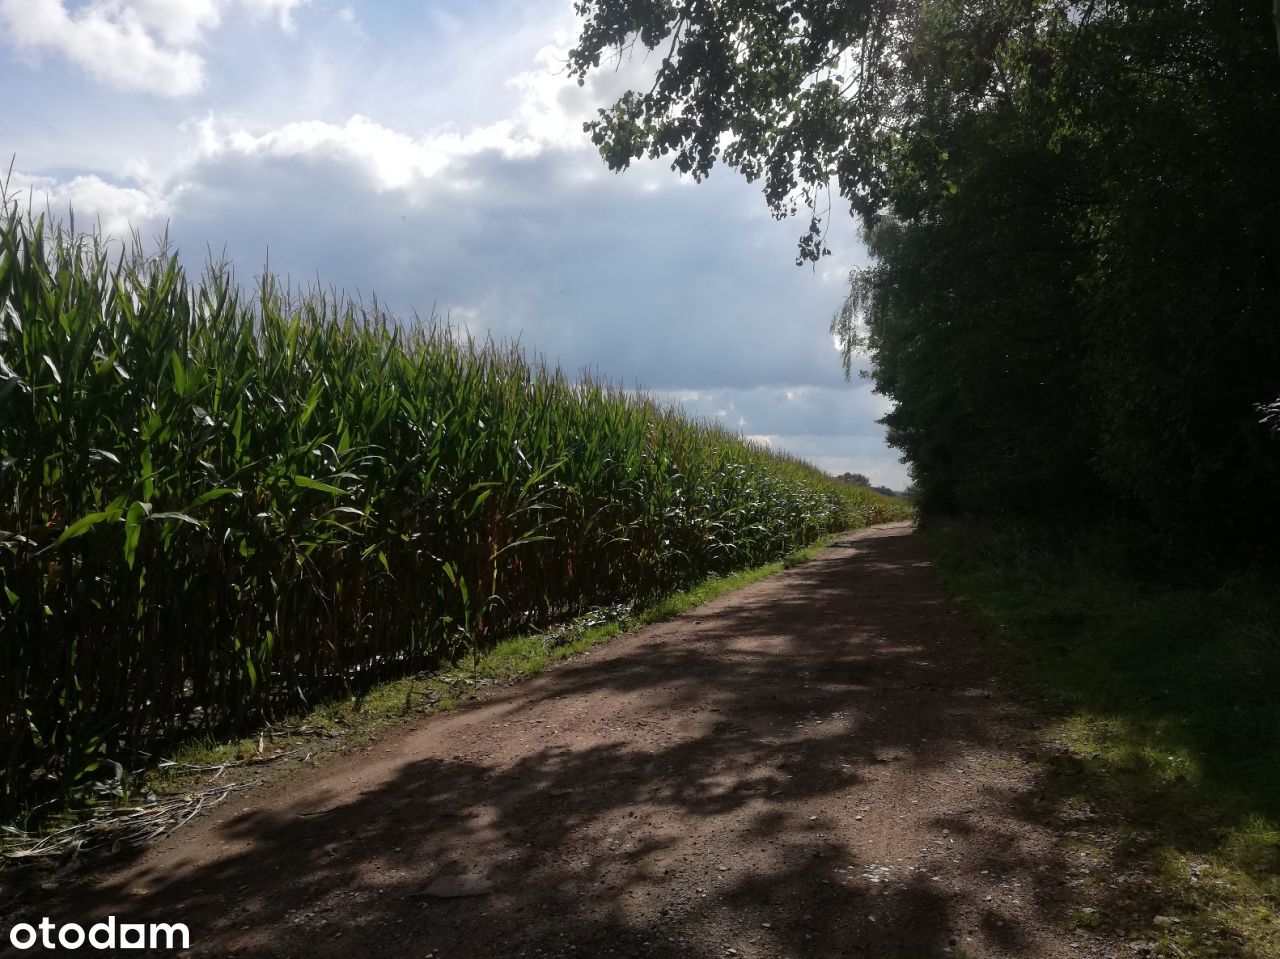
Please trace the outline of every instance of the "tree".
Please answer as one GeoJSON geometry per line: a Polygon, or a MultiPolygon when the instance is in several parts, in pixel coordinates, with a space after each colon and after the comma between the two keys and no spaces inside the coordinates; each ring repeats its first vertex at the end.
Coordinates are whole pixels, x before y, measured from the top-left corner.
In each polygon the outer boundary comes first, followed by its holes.
{"type": "Polygon", "coordinates": [[[1280,394],[1280,150],[1280,68],[1272,10],[1234,0],[1017,0],[735,0],[579,0],[584,29],[569,63],[578,78],[637,45],[661,52],[649,91],[629,91],[587,126],[608,165],[621,170],[639,156],[670,157],[674,168],[701,180],[719,160],[764,185],[765,201],[779,218],[805,209],[809,220],[798,261],[821,257],[824,200],[840,195],[860,219],[874,263],[855,275],[831,327],[845,345],[846,374],[856,351],[869,349],[876,388],[897,402],[886,420],[889,440],[906,454],[925,509],[1134,512],[1184,537],[1193,531],[1239,543],[1280,542],[1280,462],[1274,433],[1258,414],[1280,394]]]}
{"type": "Polygon", "coordinates": [[[610,169],[623,170],[636,158],[672,156],[672,167],[701,181],[718,161],[737,169],[750,181],[762,180],[768,206],[779,219],[807,207],[811,223],[800,244],[800,261],[818,259],[825,251],[819,205],[834,183],[858,214],[873,215],[885,200],[882,157],[893,136],[884,109],[883,86],[893,79],[892,64],[886,54],[898,15],[899,0],[748,0],[724,5],[695,0],[579,0],[574,7],[584,23],[577,45],[568,53],[568,67],[581,82],[609,56],[621,57],[638,43],[649,50],[664,50],[648,92],[629,91],[586,126],[610,169]]]}

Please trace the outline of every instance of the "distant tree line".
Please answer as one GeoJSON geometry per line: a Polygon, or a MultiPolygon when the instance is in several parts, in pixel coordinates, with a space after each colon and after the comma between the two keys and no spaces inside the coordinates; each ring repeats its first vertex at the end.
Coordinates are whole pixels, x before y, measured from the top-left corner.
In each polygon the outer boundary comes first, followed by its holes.
{"type": "Polygon", "coordinates": [[[800,260],[822,257],[827,203],[839,195],[861,220],[873,264],[852,274],[848,299],[831,322],[851,373],[865,350],[876,389],[897,401],[886,419],[889,441],[905,454],[925,511],[1001,511],[1054,516],[1139,516],[1181,540],[1193,536],[1246,551],[1280,542],[1280,30],[1268,0],[833,0],[745,0],[728,7],[691,0],[580,0],[585,25],[569,66],[582,75],[635,42],[662,52],[651,91],[627,93],[588,126],[606,161],[617,170],[639,156],[670,156],[675,168],[701,179],[718,160],[763,183],[766,201],[779,217],[805,210],[810,225],[800,244],[800,260]]]}
{"type": "Polygon", "coordinates": [[[873,486],[866,474],[846,472],[835,477],[837,480],[853,486],[868,488],[883,495],[891,497],[902,497],[904,494],[889,487],[881,485],[873,486]]]}

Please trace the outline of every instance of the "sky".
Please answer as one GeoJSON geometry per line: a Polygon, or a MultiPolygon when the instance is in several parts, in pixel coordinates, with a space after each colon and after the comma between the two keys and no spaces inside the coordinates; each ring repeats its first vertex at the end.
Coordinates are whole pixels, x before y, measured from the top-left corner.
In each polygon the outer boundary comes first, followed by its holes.
{"type": "Polygon", "coordinates": [[[757,188],[723,167],[700,185],[673,172],[664,161],[643,161],[622,174],[610,173],[582,131],[582,122],[643,78],[653,62],[639,55],[598,72],[581,88],[562,69],[576,32],[571,0],[435,0],[417,3],[334,0],[0,0],[0,86],[9,91],[0,120],[0,155],[13,165],[8,189],[116,235],[168,236],[190,268],[215,255],[228,257],[246,284],[267,264],[274,273],[378,298],[404,318],[437,316],[478,336],[512,339],[570,371],[586,370],[625,386],[643,388],[832,472],[862,472],[875,483],[902,489],[908,477],[876,422],[890,407],[863,379],[846,382],[827,324],[844,299],[849,270],[866,262],[852,219],[835,209],[827,243],[834,253],[815,267],[794,265],[800,221],[772,219],[757,188]]]}

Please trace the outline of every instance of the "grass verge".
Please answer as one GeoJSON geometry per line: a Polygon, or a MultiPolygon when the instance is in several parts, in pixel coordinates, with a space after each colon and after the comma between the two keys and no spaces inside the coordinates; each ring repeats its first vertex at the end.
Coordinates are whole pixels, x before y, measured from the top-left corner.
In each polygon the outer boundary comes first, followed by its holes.
{"type": "Polygon", "coordinates": [[[1016,685],[1035,694],[1050,718],[1042,801],[1063,819],[1087,825],[1070,833],[1108,866],[1088,879],[1102,908],[1082,909],[1067,921],[1128,939],[1139,954],[1184,957],[1238,956],[1259,959],[1280,957],[1280,599],[1273,575],[1256,572],[1229,576],[1213,569],[1154,567],[1120,531],[1090,533],[1068,542],[1025,531],[946,522],[923,532],[946,586],[965,607],[988,624],[997,661],[1016,685]]]}
{"type": "MultiPolygon", "coordinates": [[[[530,677],[563,660],[585,652],[624,633],[666,619],[810,559],[836,537],[826,535],[811,546],[792,553],[778,561],[723,576],[711,576],[689,589],[669,594],[635,610],[616,608],[590,613],[552,631],[507,638],[481,653],[474,662],[468,654],[440,669],[379,684],[361,696],[321,704],[307,714],[290,718],[282,727],[321,735],[332,733],[366,738],[387,725],[445,710],[474,697],[478,689],[530,677]]],[[[206,767],[259,754],[264,737],[278,738],[275,730],[267,729],[242,740],[223,744],[193,743],[174,757],[179,766],[176,773],[159,772],[161,785],[182,780],[181,765],[206,767]]],[[[275,742],[276,748],[296,746],[296,742],[275,742]]]]}
{"type": "MultiPolygon", "coordinates": [[[[442,712],[475,697],[480,689],[528,678],[572,656],[583,654],[623,633],[667,619],[810,559],[837,537],[827,534],[810,545],[773,562],[722,576],[712,576],[688,589],[668,594],[638,608],[614,607],[593,612],[550,631],[507,638],[472,659],[470,653],[439,669],[383,683],[358,696],[324,703],[234,741],[195,741],[126,778],[117,792],[92,804],[41,816],[35,836],[22,821],[0,832],[0,861],[34,859],[27,851],[42,839],[61,834],[66,840],[40,845],[41,858],[65,857],[65,846],[83,838],[75,823],[84,824],[92,846],[75,846],[75,852],[116,846],[111,820],[112,807],[136,810],[139,805],[162,805],[169,796],[217,793],[249,777],[283,775],[321,760],[325,754],[361,746],[388,727],[442,712]]],[[[178,806],[174,814],[180,818],[186,806],[178,806]]]]}

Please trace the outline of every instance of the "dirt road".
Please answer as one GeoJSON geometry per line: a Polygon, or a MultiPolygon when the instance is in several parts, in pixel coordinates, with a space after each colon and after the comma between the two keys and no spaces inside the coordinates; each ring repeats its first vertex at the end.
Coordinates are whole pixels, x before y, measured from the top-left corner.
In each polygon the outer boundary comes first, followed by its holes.
{"type": "Polygon", "coordinates": [[[1025,752],[1032,720],[993,684],[971,625],[946,599],[908,526],[852,534],[810,562],[661,624],[630,634],[530,681],[489,694],[477,703],[390,734],[370,748],[258,790],[187,828],[54,912],[64,922],[111,913],[126,921],[187,922],[195,955],[410,957],[758,957],[1111,956],[1120,950],[1053,925],[1067,875],[1061,825],[1036,821],[1037,769],[1025,752]]]}

